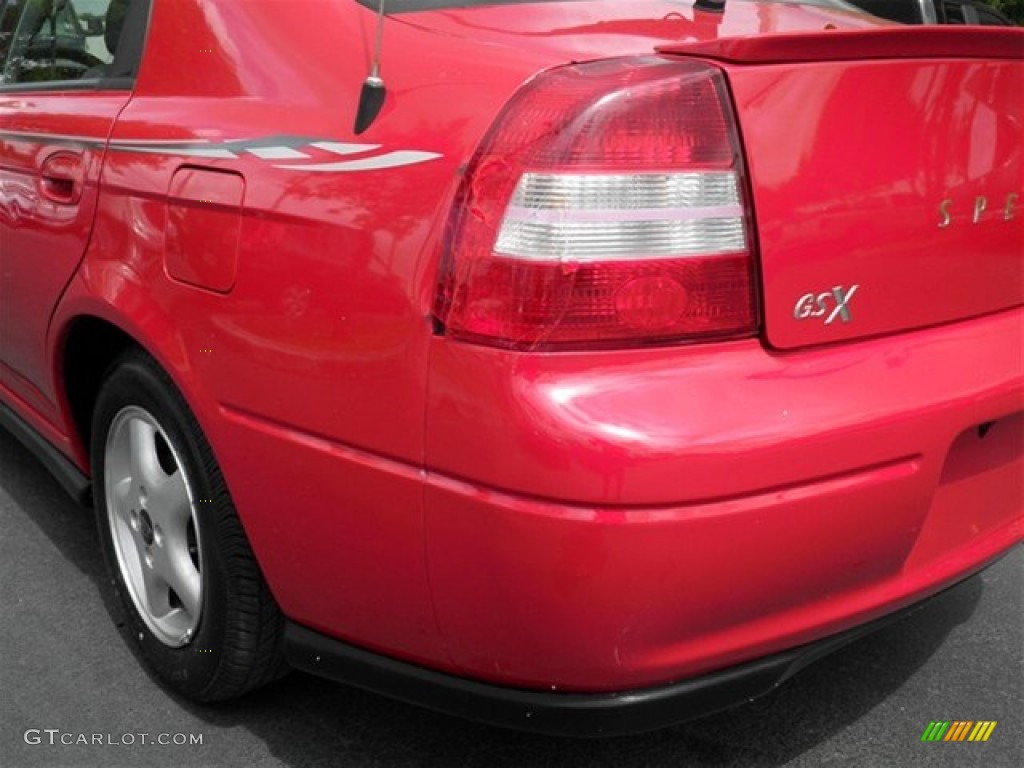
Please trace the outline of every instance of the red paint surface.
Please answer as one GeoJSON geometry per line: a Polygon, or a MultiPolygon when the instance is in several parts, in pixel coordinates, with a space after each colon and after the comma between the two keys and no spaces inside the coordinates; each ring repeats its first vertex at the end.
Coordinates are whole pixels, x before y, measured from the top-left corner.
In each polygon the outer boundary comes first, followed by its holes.
{"type": "MultiPolygon", "coordinates": [[[[1022,538],[1021,218],[970,220],[978,194],[994,201],[1021,189],[1020,62],[945,55],[937,42],[915,61],[722,63],[737,113],[753,200],[764,322],[759,339],[633,350],[520,353],[456,342],[436,332],[431,316],[450,205],[464,167],[493,120],[519,86],[541,69],[588,58],[650,54],[657,45],[683,43],[673,55],[719,61],[713,49],[685,45],[785,32],[875,26],[867,17],[787,4],[731,2],[722,19],[676,3],[571,2],[401,15],[384,22],[387,102],[369,132],[351,134],[357,96],[369,64],[374,15],[355,3],[291,2],[289,14],[271,0],[156,0],[146,57],[133,95],[0,93],[0,396],[85,468],[83,438],[73,430],[60,373],[68,329],[85,316],[120,327],[168,368],[210,439],[267,579],[289,618],[366,647],[487,680],[545,688],[611,691],[671,681],[827,635],[898,608],[972,572],[1022,538]],[[128,141],[212,141],[288,136],[439,154],[440,158],[399,168],[346,173],[307,172],[246,153],[218,160],[71,145],[83,158],[82,197],[69,208],[43,200],[36,173],[56,143],[10,141],[12,131],[128,141]],[[184,165],[245,178],[234,280],[210,278],[222,295],[170,279],[164,265],[174,206],[167,192],[184,165]],[[850,324],[797,321],[792,310],[800,295],[858,283],[850,324]],[[953,198],[951,227],[938,228],[944,198],[953,198]],[[977,426],[997,422],[982,439],[977,426]]],[[[313,162],[336,162],[339,155],[307,147],[313,162]]]]}

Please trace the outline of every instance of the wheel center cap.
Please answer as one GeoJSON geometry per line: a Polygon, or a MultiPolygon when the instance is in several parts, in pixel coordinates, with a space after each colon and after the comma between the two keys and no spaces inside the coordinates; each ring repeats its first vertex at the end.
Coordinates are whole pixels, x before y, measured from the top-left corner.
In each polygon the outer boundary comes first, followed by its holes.
{"type": "Polygon", "coordinates": [[[154,539],[154,531],[152,522],[147,512],[143,510],[140,514],[140,531],[146,546],[152,546],[154,539]]]}

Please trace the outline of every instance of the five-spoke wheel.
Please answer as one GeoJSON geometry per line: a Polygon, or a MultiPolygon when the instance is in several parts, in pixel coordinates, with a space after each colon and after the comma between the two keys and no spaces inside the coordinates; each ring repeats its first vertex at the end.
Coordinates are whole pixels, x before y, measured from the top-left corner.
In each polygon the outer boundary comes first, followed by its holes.
{"type": "Polygon", "coordinates": [[[195,503],[187,475],[166,434],[150,413],[137,406],[127,406],[116,415],[109,429],[105,450],[105,494],[107,514],[118,565],[136,609],[155,636],[170,647],[179,647],[190,641],[200,621],[202,609],[202,562],[195,503]]]}

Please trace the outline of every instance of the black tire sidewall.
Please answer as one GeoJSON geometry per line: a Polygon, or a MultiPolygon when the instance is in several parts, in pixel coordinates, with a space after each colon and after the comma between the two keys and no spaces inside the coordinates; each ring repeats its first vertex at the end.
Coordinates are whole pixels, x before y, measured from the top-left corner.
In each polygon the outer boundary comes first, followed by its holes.
{"type": "Polygon", "coordinates": [[[223,655],[230,599],[230,576],[218,542],[224,514],[233,515],[233,509],[223,509],[225,504],[230,505],[223,488],[223,481],[210,475],[217,470],[205,461],[198,441],[204,439],[188,407],[166,375],[142,353],[128,354],[114,364],[96,402],[92,423],[91,464],[94,487],[94,503],[101,544],[111,583],[126,616],[125,626],[139,651],[163,682],[183,694],[201,701],[213,686],[223,655]],[[199,535],[202,593],[202,606],[198,628],[189,642],[178,648],[168,647],[151,632],[136,607],[120,570],[110,528],[105,493],[105,448],[111,424],[120,410],[131,405],[142,408],[152,416],[164,431],[184,468],[192,495],[199,535]]]}

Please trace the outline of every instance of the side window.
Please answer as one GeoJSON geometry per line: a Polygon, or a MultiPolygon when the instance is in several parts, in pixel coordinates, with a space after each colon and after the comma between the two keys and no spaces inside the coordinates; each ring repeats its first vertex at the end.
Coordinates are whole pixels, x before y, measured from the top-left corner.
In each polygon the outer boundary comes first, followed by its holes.
{"type": "Polygon", "coordinates": [[[891,0],[851,0],[852,4],[876,16],[908,24],[921,23],[921,9],[917,1],[907,0],[899,0],[895,2],[891,0]]]}
{"type": "Polygon", "coordinates": [[[967,23],[964,6],[957,2],[946,2],[943,4],[945,15],[946,24],[951,24],[962,25],[967,23]]]}
{"type": "Polygon", "coordinates": [[[979,6],[975,8],[978,18],[978,23],[982,25],[1005,26],[1007,25],[1007,21],[995,13],[985,8],[979,6]]]}
{"type": "Polygon", "coordinates": [[[23,0],[8,0],[6,4],[0,0],[0,64],[6,60],[8,49],[14,34],[14,30],[18,19],[20,15],[20,7],[23,3],[23,0]]]}
{"type": "Polygon", "coordinates": [[[7,9],[0,21],[0,28],[8,39],[7,43],[0,42],[0,52],[4,52],[0,74],[0,85],[91,80],[108,77],[114,64],[130,0],[9,0],[7,9]]]}

